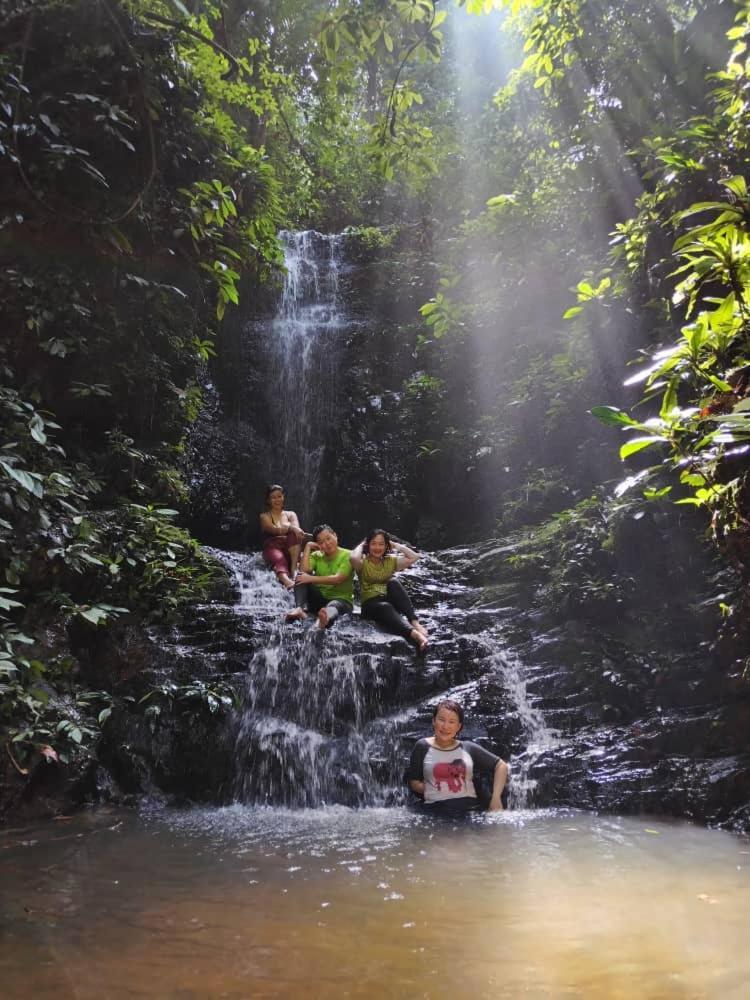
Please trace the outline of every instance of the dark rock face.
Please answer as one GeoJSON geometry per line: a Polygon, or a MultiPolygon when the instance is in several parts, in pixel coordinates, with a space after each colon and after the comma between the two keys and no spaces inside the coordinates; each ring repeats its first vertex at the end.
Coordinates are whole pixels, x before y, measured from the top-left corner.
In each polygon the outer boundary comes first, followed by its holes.
{"type": "Polygon", "coordinates": [[[225,803],[233,800],[301,806],[335,802],[353,805],[400,801],[406,797],[403,775],[413,740],[430,732],[430,703],[442,694],[457,689],[471,716],[466,733],[508,756],[521,742],[523,729],[501,675],[505,665],[489,639],[472,635],[465,622],[471,618],[470,610],[434,601],[438,588],[443,599],[466,590],[446,568],[440,580],[423,585],[431,569],[408,581],[431,633],[430,653],[422,659],[406,641],[383,633],[353,615],[323,633],[310,623],[285,625],[282,614],[291,606],[289,598],[255,556],[225,555],[236,568],[240,598],[237,605],[215,603],[197,609],[191,620],[167,635],[152,634],[153,658],[150,667],[122,684],[100,759],[116,781],[109,796],[166,795],[174,799],[225,803]],[[219,692],[228,684],[238,693],[238,704],[230,710],[195,712],[195,697],[187,697],[197,684],[201,690],[219,692]],[[490,720],[503,739],[490,739],[486,726],[490,720]]]}
{"type": "Polygon", "coordinates": [[[282,234],[287,272],[280,276],[277,296],[249,297],[254,309],[227,327],[221,349],[205,384],[206,405],[191,437],[187,466],[192,498],[192,526],[204,542],[241,548],[258,545],[257,523],[267,484],[280,483],[286,488],[288,505],[309,529],[315,522],[340,518],[340,506],[330,507],[320,493],[320,485],[330,479],[335,458],[342,445],[341,431],[352,390],[347,361],[348,346],[355,326],[363,320],[354,309],[351,282],[354,269],[348,261],[347,237],[308,232],[282,234]]]}
{"type": "MultiPolygon", "coordinates": [[[[321,633],[310,623],[286,625],[282,618],[291,601],[256,556],[222,554],[235,571],[238,601],[198,607],[189,621],[167,633],[151,633],[151,665],[123,680],[100,759],[99,796],[129,801],[147,795],[178,801],[273,803],[291,806],[392,804],[409,798],[403,775],[414,740],[430,732],[431,707],[440,696],[458,697],[468,711],[465,734],[512,762],[511,807],[565,805],[611,812],[675,815],[742,830],[750,829],[750,746],[748,742],[750,702],[728,697],[717,670],[706,669],[705,653],[682,655],[665,681],[659,668],[642,672],[640,685],[621,682],[641,654],[621,640],[579,622],[542,631],[532,607],[525,614],[497,601],[497,542],[476,550],[450,550],[425,558],[403,578],[432,637],[423,659],[402,639],[384,634],[355,615],[321,633]],[[488,552],[493,552],[493,587],[476,583],[488,552]],[[210,692],[219,697],[229,685],[238,693],[235,706],[211,705],[210,692]]],[[[89,776],[86,795],[96,795],[89,776]]]]}
{"type": "MultiPolygon", "coordinates": [[[[383,523],[431,548],[446,543],[445,507],[454,508],[447,492],[432,489],[417,458],[422,440],[435,435],[431,394],[417,385],[407,390],[404,385],[414,371],[419,305],[431,295],[428,277],[434,268],[415,234],[405,233],[397,244],[386,249],[365,246],[357,235],[328,236],[312,232],[285,235],[287,275],[280,278],[278,296],[248,297],[254,310],[230,321],[206,379],[206,405],[190,438],[185,471],[191,488],[191,527],[202,541],[229,549],[258,546],[257,522],[267,484],[279,482],[286,487],[288,506],[298,513],[305,528],[324,521],[333,524],[344,538],[359,538],[371,526],[383,523]]],[[[446,488],[465,489],[466,472],[462,465],[446,488]]]]}
{"type": "MultiPolygon", "coordinates": [[[[157,794],[215,802],[240,801],[311,805],[328,800],[353,804],[404,799],[403,770],[414,738],[429,732],[430,702],[441,693],[456,693],[469,709],[468,737],[477,736],[514,764],[511,798],[516,804],[566,804],[620,812],[662,812],[745,829],[748,825],[749,685],[727,673],[726,661],[746,654],[713,646],[712,602],[690,593],[690,577],[706,576],[688,533],[678,537],[655,508],[650,533],[634,520],[621,520],[616,531],[618,586],[603,583],[590,607],[590,592],[575,592],[582,571],[594,576],[613,558],[598,541],[568,565],[544,567],[513,573],[514,542],[496,540],[426,558],[407,577],[434,633],[424,662],[404,643],[360,621],[342,621],[324,635],[280,623],[286,597],[253,561],[224,554],[237,571],[239,605],[219,602],[196,609],[190,621],[169,635],[154,633],[126,659],[102,758],[121,789],[130,795],[157,794]],[[238,705],[230,710],[220,700],[227,684],[238,693],[238,705]],[[556,604],[548,579],[555,574],[565,597],[556,604]]],[[[286,479],[288,503],[308,529],[317,521],[331,522],[348,545],[377,523],[432,549],[454,541],[457,511],[491,510],[462,462],[446,462],[450,475],[436,485],[416,459],[433,421],[428,384],[404,382],[413,373],[416,326],[405,334],[427,292],[431,265],[418,240],[379,251],[351,236],[287,234],[289,274],[275,295],[255,302],[253,314],[229,322],[206,385],[206,406],[190,442],[188,468],[193,500],[193,529],[206,542],[237,549],[258,548],[257,522],[266,483],[286,479]]],[[[461,538],[490,533],[491,524],[461,522],[461,538]]],[[[455,401],[456,423],[461,421],[461,399],[455,401]]]]}
{"type": "Polygon", "coordinates": [[[700,595],[687,584],[674,588],[649,614],[646,609],[622,608],[619,617],[605,625],[581,618],[559,622],[530,590],[512,594],[512,575],[501,565],[513,547],[487,543],[479,548],[469,576],[476,582],[493,580],[486,593],[501,591],[512,606],[503,613],[503,639],[523,663],[529,702],[539,711],[555,734],[552,746],[522,752],[520,760],[534,786],[532,800],[537,804],[562,804],[619,813],[649,813],[688,817],[703,822],[747,831],[750,819],[750,689],[727,678],[726,662],[719,645],[709,641],[714,629],[704,615],[689,611],[700,595]]]}

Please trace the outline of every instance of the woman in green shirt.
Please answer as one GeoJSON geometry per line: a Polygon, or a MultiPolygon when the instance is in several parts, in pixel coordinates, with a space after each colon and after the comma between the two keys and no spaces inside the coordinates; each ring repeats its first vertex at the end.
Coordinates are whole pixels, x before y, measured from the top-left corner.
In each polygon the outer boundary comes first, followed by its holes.
{"type": "Polygon", "coordinates": [[[425,652],[428,644],[428,634],[417,618],[412,603],[402,585],[393,578],[395,573],[414,564],[419,557],[417,553],[401,543],[393,541],[388,533],[382,529],[373,529],[351,553],[351,562],[358,573],[360,581],[362,617],[375,621],[387,631],[400,636],[414,643],[420,653],[425,652]]]}
{"type": "Polygon", "coordinates": [[[295,609],[286,615],[286,622],[304,620],[310,613],[316,615],[319,629],[327,628],[340,614],[349,613],[353,610],[353,571],[349,550],[338,546],[338,536],[328,524],[321,524],[313,528],[312,538],[303,549],[300,564],[300,571],[297,575],[294,584],[295,609]]]}

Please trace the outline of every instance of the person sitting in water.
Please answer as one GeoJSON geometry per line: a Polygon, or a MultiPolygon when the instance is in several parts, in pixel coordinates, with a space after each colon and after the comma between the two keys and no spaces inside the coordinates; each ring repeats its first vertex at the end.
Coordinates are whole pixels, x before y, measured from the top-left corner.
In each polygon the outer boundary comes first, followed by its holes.
{"type": "Polygon", "coordinates": [[[305,533],[301,528],[295,511],[284,510],[285,495],[283,487],[277,484],[273,484],[267,487],[265,498],[266,510],[259,515],[263,543],[262,554],[264,559],[273,569],[278,579],[288,590],[294,586],[293,577],[298,564],[301,543],[305,537],[305,533]]]}
{"type": "Polygon", "coordinates": [[[341,614],[353,611],[353,571],[349,550],[339,547],[337,535],[328,524],[320,524],[313,529],[312,540],[306,543],[301,556],[301,567],[294,584],[295,609],[286,615],[287,622],[306,619],[308,612],[317,615],[319,629],[325,629],[341,614]]]}
{"type": "Polygon", "coordinates": [[[412,790],[424,800],[425,812],[450,817],[459,816],[479,809],[479,803],[473,779],[475,769],[492,772],[492,790],[488,811],[499,811],[503,809],[501,798],[510,768],[501,758],[473,742],[457,739],[463,726],[464,712],[460,704],[450,699],[442,699],[435,707],[433,713],[433,736],[419,740],[413,748],[408,773],[409,784],[412,790]]]}
{"type": "Polygon", "coordinates": [[[399,635],[415,644],[420,653],[424,653],[428,644],[428,634],[417,618],[412,602],[400,582],[393,577],[395,573],[414,564],[419,558],[418,554],[403,544],[393,541],[388,533],[382,529],[373,529],[351,553],[351,561],[359,576],[360,585],[362,617],[375,621],[388,632],[399,635]]]}

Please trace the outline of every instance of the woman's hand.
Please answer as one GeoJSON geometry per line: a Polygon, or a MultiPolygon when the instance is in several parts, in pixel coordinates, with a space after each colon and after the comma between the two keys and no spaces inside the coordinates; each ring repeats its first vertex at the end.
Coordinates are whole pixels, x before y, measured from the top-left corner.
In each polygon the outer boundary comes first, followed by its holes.
{"type": "Polygon", "coordinates": [[[291,524],[288,533],[292,535],[296,543],[301,543],[305,536],[305,532],[300,528],[291,524]]]}
{"type": "Polygon", "coordinates": [[[295,579],[295,584],[308,584],[316,582],[316,577],[312,574],[300,571],[297,575],[295,579]]]}

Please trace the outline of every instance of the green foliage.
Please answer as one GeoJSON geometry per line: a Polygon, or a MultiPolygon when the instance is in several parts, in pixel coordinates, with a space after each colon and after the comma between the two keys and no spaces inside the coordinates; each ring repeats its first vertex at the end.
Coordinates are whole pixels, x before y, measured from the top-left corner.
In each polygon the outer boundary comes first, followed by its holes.
{"type": "Polygon", "coordinates": [[[629,439],[619,448],[622,459],[658,448],[666,457],[627,480],[624,487],[640,486],[648,500],[672,494],[676,502],[708,509],[716,542],[749,573],[750,555],[745,544],[749,507],[747,460],[750,444],[750,352],[748,347],[750,276],[747,260],[750,236],[750,200],[743,174],[727,175],[727,169],[746,160],[750,151],[746,127],[747,37],[750,32],[750,11],[742,9],[729,36],[735,43],[726,71],[714,73],[713,114],[690,120],[670,137],[643,146],[642,157],[658,155],[650,173],[656,181],[654,195],[641,201],[637,217],[618,228],[614,259],[636,277],[645,264],[652,245],[666,236],[672,239],[671,253],[663,257],[657,268],[664,277],[652,291],[678,337],[646,351],[647,364],[625,384],[644,386],[641,406],[655,414],[638,420],[616,407],[598,407],[591,411],[602,421],[625,430],[629,439]],[[686,189],[691,200],[684,206],[686,189]]]}
{"type": "MultiPolygon", "coordinates": [[[[719,125],[711,118],[709,93],[715,82],[726,89],[725,101],[737,99],[737,76],[704,78],[726,58],[721,3],[661,5],[648,0],[602,5],[579,0],[536,0],[532,3],[490,5],[510,12],[509,24],[525,53],[518,57],[519,68],[477,119],[462,124],[466,154],[454,174],[449,155],[433,191],[439,273],[419,310],[424,323],[417,342],[419,372],[440,380],[443,389],[432,407],[417,414],[413,448],[430,481],[424,492],[438,501],[449,455],[473,473],[461,489],[499,525],[533,519],[589,491],[617,469],[605,450],[606,433],[585,417],[604,397],[623,413],[629,390],[619,385],[618,368],[644,344],[664,343],[681,311],[682,325],[699,323],[695,314],[683,315],[697,294],[737,268],[744,245],[716,227],[737,224],[715,209],[699,244],[685,242],[679,261],[667,270],[664,234],[654,230],[681,212],[692,204],[720,144],[737,143],[737,125],[727,117],[719,125]],[[668,273],[694,264],[704,272],[699,286],[684,281],[686,275],[668,273]],[[544,500],[534,484],[557,483],[544,500]],[[652,295],[661,281],[670,284],[667,298],[652,295]],[[637,204],[638,216],[626,218],[637,204]]],[[[646,415],[635,415],[633,454],[647,450],[673,431],[646,415]]],[[[696,330],[689,335],[702,346],[692,363],[704,373],[721,340],[696,330]]],[[[700,429],[707,453],[728,430],[727,422],[700,429]]],[[[691,408],[686,399],[686,358],[674,369],[682,410],[691,408]]],[[[654,498],[664,496],[665,483],[643,482],[654,498]]],[[[727,161],[718,172],[724,178],[742,173],[727,161]]],[[[736,216],[743,212],[740,192],[729,194],[736,216]]],[[[700,413],[710,395],[705,390],[693,404],[700,413]]],[[[741,423],[739,416],[731,432],[739,440],[741,423]]],[[[721,201],[714,191],[700,200],[721,201]]]]}
{"type": "MultiPolygon", "coordinates": [[[[457,283],[456,279],[441,278],[439,283],[443,291],[437,292],[434,298],[420,307],[420,312],[424,319],[426,325],[431,328],[432,335],[438,341],[453,329],[463,326],[467,310],[467,306],[452,299],[447,291],[457,283]]],[[[423,337],[420,343],[425,342],[426,338],[423,337]]]]}
{"type": "Polygon", "coordinates": [[[0,623],[0,720],[5,736],[7,751],[17,770],[24,775],[41,759],[65,764],[86,758],[94,751],[101,729],[109,716],[111,699],[107,692],[81,690],[75,683],[72,658],[65,656],[54,656],[45,663],[31,656],[26,650],[42,649],[42,643],[18,630],[6,620],[0,623]]]}
{"type": "Polygon", "coordinates": [[[173,523],[178,511],[129,503],[110,527],[103,525],[103,536],[108,548],[107,570],[112,579],[111,592],[131,607],[156,617],[168,618],[192,600],[205,599],[223,576],[221,567],[206,555],[194,539],[183,529],[173,523]]]}
{"type": "Polygon", "coordinates": [[[176,520],[172,506],[186,495],[177,467],[186,427],[200,409],[199,365],[212,355],[218,315],[237,301],[240,270],[263,274],[278,261],[279,200],[272,169],[221,105],[250,99],[241,81],[232,89],[220,79],[221,55],[199,40],[176,49],[166,30],[140,20],[141,14],[184,17],[169,4],[106,4],[91,18],[91,5],[74,1],[0,6],[0,256],[5,335],[0,346],[0,418],[4,431],[0,462],[0,650],[0,719],[8,752],[17,772],[30,772],[40,759],[70,763],[93,751],[109,712],[109,694],[82,689],[76,654],[77,644],[94,643],[97,632],[119,618],[169,619],[188,602],[206,597],[222,573],[176,520]]]}
{"type": "Polygon", "coordinates": [[[229,684],[219,681],[212,682],[196,679],[182,686],[172,682],[165,682],[152,689],[138,701],[138,707],[148,703],[144,710],[144,716],[153,732],[165,716],[175,714],[198,716],[205,713],[211,716],[221,715],[238,706],[237,694],[229,684]]]}
{"type": "Polygon", "coordinates": [[[418,78],[425,76],[420,66],[434,64],[440,59],[444,42],[441,26],[448,16],[447,11],[438,10],[433,0],[390,0],[386,3],[339,3],[321,15],[317,28],[320,49],[327,60],[324,80],[338,96],[351,90],[351,83],[364,68],[368,126],[360,136],[365,157],[386,182],[397,179],[413,192],[425,191],[446,153],[447,137],[436,125],[437,120],[418,78]],[[407,67],[414,74],[406,77],[407,67]]]}
{"type": "Polygon", "coordinates": [[[393,243],[395,233],[391,230],[375,226],[349,226],[344,231],[345,235],[354,237],[365,250],[371,251],[389,248],[393,243]]]}
{"type": "Polygon", "coordinates": [[[562,510],[531,528],[526,530],[505,562],[513,577],[523,584],[532,586],[545,612],[554,620],[581,619],[602,622],[622,614],[624,608],[631,602],[635,582],[619,561],[618,526],[628,514],[623,505],[613,507],[598,497],[589,497],[571,508],[562,510]]]}

